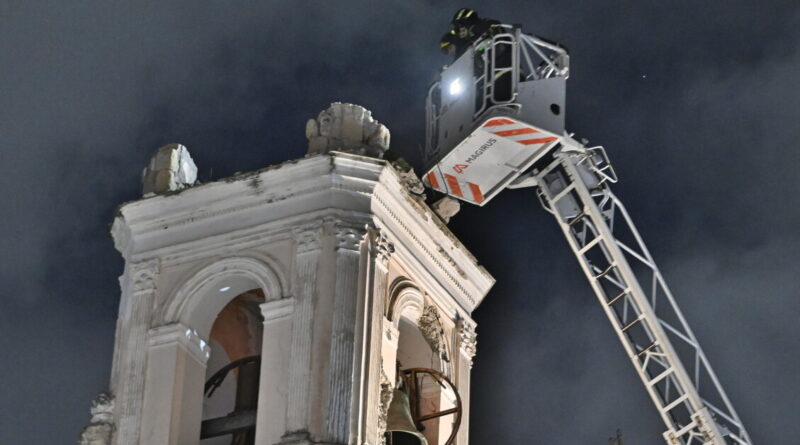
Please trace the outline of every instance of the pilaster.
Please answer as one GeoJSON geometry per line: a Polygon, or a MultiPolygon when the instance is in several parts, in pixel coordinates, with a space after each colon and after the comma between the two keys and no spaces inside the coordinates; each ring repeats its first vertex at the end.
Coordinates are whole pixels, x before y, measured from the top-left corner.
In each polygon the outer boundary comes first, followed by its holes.
{"type": "Polygon", "coordinates": [[[287,428],[287,404],[289,396],[289,366],[291,350],[292,322],[292,317],[295,307],[295,298],[288,297],[277,300],[268,301],[260,306],[263,317],[263,332],[256,430],[256,443],[273,445],[279,443],[287,428]]]}
{"type": "Polygon", "coordinates": [[[317,276],[321,251],[322,225],[307,226],[297,227],[292,233],[295,243],[295,271],[293,279],[296,288],[294,307],[292,315],[292,327],[289,368],[289,391],[287,403],[287,415],[286,430],[282,440],[287,443],[310,441],[308,427],[309,422],[311,371],[311,362],[313,331],[314,301],[317,293],[317,276]]]}
{"type": "Polygon", "coordinates": [[[470,397],[471,371],[473,364],[473,357],[475,356],[477,347],[477,335],[475,331],[476,325],[472,320],[459,319],[456,326],[458,345],[457,375],[455,377],[456,384],[463,403],[461,427],[457,435],[457,444],[467,444],[469,439],[470,397]]]}
{"type": "Polygon", "coordinates": [[[369,243],[366,262],[367,266],[365,285],[366,295],[364,306],[364,335],[362,360],[364,360],[362,375],[360,397],[361,403],[359,433],[359,443],[369,445],[382,443],[382,437],[386,427],[386,419],[388,404],[391,399],[386,400],[386,387],[393,389],[393,384],[383,368],[382,357],[384,319],[387,283],[388,261],[395,248],[379,229],[369,229],[367,235],[369,243]]]}
{"type": "Polygon", "coordinates": [[[159,269],[159,261],[154,259],[135,263],[126,263],[125,279],[121,280],[122,290],[120,309],[118,316],[114,358],[112,369],[111,389],[116,399],[115,418],[116,430],[113,441],[114,445],[138,445],[144,393],[144,384],[146,372],[147,348],[147,338],[150,317],[156,294],[159,269]]]}
{"type": "Polygon", "coordinates": [[[353,370],[355,360],[354,351],[356,315],[360,262],[360,246],[365,232],[363,228],[350,225],[342,221],[336,221],[333,226],[335,233],[335,278],[334,301],[329,364],[327,414],[327,435],[330,442],[344,444],[349,442],[356,431],[351,431],[350,416],[354,375],[353,370]]]}
{"type": "Polygon", "coordinates": [[[144,389],[143,411],[139,443],[151,445],[179,445],[195,443],[200,434],[200,424],[202,416],[203,394],[200,390],[205,380],[206,363],[210,354],[210,348],[204,339],[200,338],[194,330],[180,323],[176,323],[151,329],[148,334],[148,357],[146,377],[148,384],[144,389]]]}

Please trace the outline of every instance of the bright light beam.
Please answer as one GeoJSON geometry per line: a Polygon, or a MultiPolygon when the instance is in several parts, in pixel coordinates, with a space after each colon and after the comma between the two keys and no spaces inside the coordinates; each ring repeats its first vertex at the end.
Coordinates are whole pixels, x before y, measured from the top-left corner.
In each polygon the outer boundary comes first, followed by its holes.
{"type": "Polygon", "coordinates": [[[458,95],[462,92],[464,88],[460,80],[460,79],[457,78],[450,83],[449,87],[449,91],[450,95],[458,95]]]}

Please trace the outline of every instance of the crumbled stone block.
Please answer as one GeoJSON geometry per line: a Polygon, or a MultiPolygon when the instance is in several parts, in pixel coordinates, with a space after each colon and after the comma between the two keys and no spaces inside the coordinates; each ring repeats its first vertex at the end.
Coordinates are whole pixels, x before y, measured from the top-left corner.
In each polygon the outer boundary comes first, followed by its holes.
{"type": "Polygon", "coordinates": [[[447,196],[432,204],[431,209],[447,224],[451,218],[457,214],[460,210],[461,205],[459,201],[453,198],[447,196]]]}
{"type": "Polygon", "coordinates": [[[180,144],[172,143],[158,149],[151,159],[149,165],[142,171],[143,195],[147,196],[180,190],[191,186],[197,181],[197,168],[186,147],[180,144]]]}
{"type": "Polygon", "coordinates": [[[321,112],[316,119],[309,119],[306,126],[306,135],[309,141],[308,154],[320,154],[332,151],[339,151],[381,158],[389,148],[390,138],[389,130],[383,125],[373,119],[370,111],[359,105],[335,102],[329,108],[321,112]]]}

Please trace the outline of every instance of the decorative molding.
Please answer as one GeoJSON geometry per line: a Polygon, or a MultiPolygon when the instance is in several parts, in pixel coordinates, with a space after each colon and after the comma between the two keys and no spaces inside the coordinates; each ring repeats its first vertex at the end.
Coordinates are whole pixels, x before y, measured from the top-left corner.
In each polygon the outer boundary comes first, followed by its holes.
{"type": "Polygon", "coordinates": [[[390,259],[395,250],[394,244],[390,242],[384,230],[376,229],[377,233],[376,246],[377,260],[385,267],[390,259]]]}
{"type": "MultiPolygon", "coordinates": [[[[401,227],[408,237],[413,240],[419,250],[426,255],[429,261],[437,266],[442,274],[447,277],[451,285],[458,289],[463,296],[473,306],[477,305],[477,301],[461,283],[464,278],[456,278],[434,252],[431,250],[397,214],[386,201],[384,201],[378,194],[374,194],[374,199],[383,209],[385,214],[391,217],[399,227],[401,227]]],[[[453,267],[455,261],[447,254],[447,264],[453,267]]],[[[444,251],[438,243],[435,243],[437,252],[435,253],[440,254],[444,251]]],[[[456,273],[460,275],[464,272],[459,268],[456,273]]]]}
{"type": "Polygon", "coordinates": [[[447,342],[445,336],[445,330],[441,322],[441,317],[436,306],[430,304],[426,304],[421,315],[418,320],[417,324],[423,336],[430,346],[433,352],[437,354],[442,361],[449,362],[450,360],[447,348],[447,342]]]}
{"type": "Polygon", "coordinates": [[[470,369],[473,364],[473,359],[477,351],[477,338],[476,327],[474,324],[462,319],[457,321],[456,327],[458,334],[461,353],[467,358],[470,369]]]}
{"type": "Polygon", "coordinates": [[[132,283],[132,291],[134,294],[139,293],[156,291],[156,282],[159,270],[159,259],[150,259],[131,264],[130,274],[132,283]]]}
{"type": "Polygon", "coordinates": [[[91,417],[90,424],[83,429],[80,436],[79,445],[111,445],[112,436],[115,426],[113,420],[114,414],[114,397],[106,393],[100,393],[92,402],[90,411],[91,417]]]}
{"type": "Polygon", "coordinates": [[[153,348],[166,345],[179,344],[185,348],[198,362],[205,365],[210,355],[210,348],[207,342],[199,336],[195,330],[187,327],[180,323],[173,323],[173,324],[154,328],[149,331],[148,342],[148,347],[153,348]]]}
{"type": "Polygon", "coordinates": [[[422,315],[425,303],[422,293],[413,282],[404,277],[395,280],[389,288],[388,296],[388,300],[386,304],[386,316],[392,323],[396,330],[399,325],[400,317],[407,311],[413,312],[412,318],[416,320],[422,315]]]}
{"type": "MultiPolygon", "coordinates": [[[[235,256],[242,252],[255,250],[263,252],[280,243],[292,243],[291,227],[272,227],[272,224],[263,224],[244,230],[238,230],[228,233],[198,239],[176,246],[164,247],[147,252],[160,256],[162,266],[174,266],[205,261],[209,258],[235,256]]],[[[272,265],[273,261],[268,257],[260,258],[272,265]]]]}
{"type": "Polygon", "coordinates": [[[268,301],[260,305],[261,310],[264,320],[263,319],[264,324],[276,320],[288,317],[293,313],[295,301],[291,296],[276,300],[268,301]]]}
{"type": "Polygon", "coordinates": [[[333,222],[333,228],[336,239],[336,250],[345,250],[358,251],[366,233],[366,229],[361,226],[352,225],[342,220],[337,220],[333,222]]]}
{"type": "Polygon", "coordinates": [[[305,225],[292,228],[292,236],[295,242],[297,255],[321,249],[322,229],[321,224],[317,224],[313,225],[305,225]]]}
{"type": "MultiPolygon", "coordinates": [[[[308,197],[331,191],[342,191],[349,194],[353,193],[369,198],[378,182],[380,172],[387,166],[384,161],[373,162],[372,158],[356,157],[338,153],[334,155],[318,156],[295,160],[184,190],[180,194],[183,202],[176,202],[174,195],[153,197],[124,204],[120,209],[120,221],[132,229],[134,238],[156,232],[162,232],[165,227],[173,229],[211,219],[227,218],[236,213],[273,207],[287,201],[314,201],[308,197]],[[261,184],[254,193],[253,182],[261,184]],[[264,194],[265,190],[276,191],[264,194]]],[[[308,213],[308,209],[299,213],[308,213]]]]}
{"type": "Polygon", "coordinates": [[[161,323],[172,323],[182,320],[189,315],[200,302],[199,300],[203,297],[205,288],[222,277],[239,275],[252,279],[264,292],[268,299],[278,299],[284,296],[283,282],[270,265],[256,258],[241,256],[243,257],[230,257],[215,261],[192,274],[174,293],[167,301],[161,323]]]}

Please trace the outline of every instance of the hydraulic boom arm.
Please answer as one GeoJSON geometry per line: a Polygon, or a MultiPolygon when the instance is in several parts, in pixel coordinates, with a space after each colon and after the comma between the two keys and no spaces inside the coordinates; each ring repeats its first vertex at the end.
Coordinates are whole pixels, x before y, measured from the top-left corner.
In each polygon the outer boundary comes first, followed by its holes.
{"type": "Polygon", "coordinates": [[[564,132],[565,84],[569,71],[569,56],[563,47],[523,33],[518,27],[503,25],[503,32],[479,39],[442,72],[429,90],[426,105],[426,171],[423,180],[429,188],[481,207],[506,188],[535,187],[543,207],[554,215],[667,428],[663,435],[669,445],[753,445],[748,435],[625,208],[609,187],[617,178],[602,147],[586,148],[564,132]]]}

